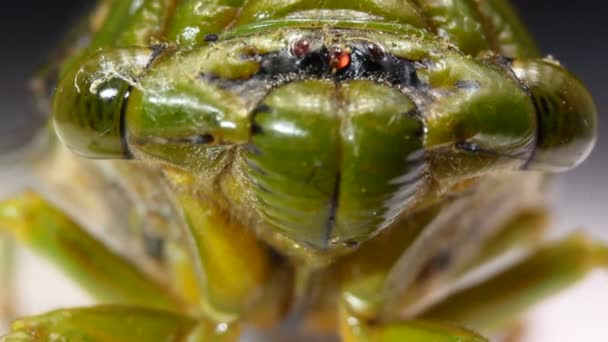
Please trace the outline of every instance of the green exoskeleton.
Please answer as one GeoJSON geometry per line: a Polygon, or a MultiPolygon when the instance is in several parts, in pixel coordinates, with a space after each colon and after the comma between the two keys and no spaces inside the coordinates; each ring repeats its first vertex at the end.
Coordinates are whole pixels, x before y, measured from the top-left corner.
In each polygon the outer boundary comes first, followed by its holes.
{"type": "Polygon", "coordinates": [[[551,174],[571,169],[588,157],[596,137],[596,109],[587,89],[554,59],[542,57],[511,6],[505,0],[361,0],[357,1],[183,0],[104,0],[84,23],[58,64],[51,65],[35,84],[52,92],[48,110],[52,113],[44,155],[31,166],[39,185],[0,204],[1,249],[9,260],[10,241],[18,241],[49,259],[97,299],[100,306],[62,310],[15,320],[3,341],[237,341],[249,328],[278,336],[282,333],[337,337],[344,341],[485,341],[485,337],[506,332],[528,306],[578,281],[590,269],[608,264],[608,248],[578,235],[550,243],[542,241],[547,220],[546,191],[551,174]],[[480,279],[467,277],[472,271],[514,248],[527,252],[523,258],[480,279]]]}

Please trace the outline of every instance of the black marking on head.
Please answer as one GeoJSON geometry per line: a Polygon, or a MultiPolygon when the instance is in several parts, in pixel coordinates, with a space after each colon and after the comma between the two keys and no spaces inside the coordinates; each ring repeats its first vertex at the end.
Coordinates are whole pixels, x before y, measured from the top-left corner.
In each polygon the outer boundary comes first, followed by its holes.
{"type": "Polygon", "coordinates": [[[134,159],[134,156],[129,146],[128,139],[128,132],[126,120],[126,112],[130,98],[130,94],[133,86],[129,86],[129,87],[125,93],[124,101],[121,105],[120,112],[120,121],[119,132],[121,140],[121,144],[124,155],[126,159],[134,159]]]}
{"type": "MultiPolygon", "coordinates": [[[[551,106],[549,102],[545,96],[540,96],[530,93],[531,98],[535,109],[537,121],[536,139],[535,148],[534,152],[541,146],[543,145],[547,136],[552,134],[557,130],[556,126],[546,125],[551,121],[544,118],[551,113],[551,106]]],[[[533,153],[529,161],[531,161],[535,154],[533,153]]]]}
{"type": "Polygon", "coordinates": [[[253,111],[253,114],[254,116],[260,113],[267,113],[271,111],[271,107],[268,105],[264,103],[260,103],[253,111]]]}
{"type": "Polygon", "coordinates": [[[257,122],[253,121],[251,124],[251,127],[250,132],[252,136],[255,135],[263,134],[264,132],[264,131],[261,125],[260,126],[257,122]]]}
{"type": "Polygon", "coordinates": [[[260,68],[257,74],[259,76],[268,76],[272,78],[275,78],[281,75],[286,74],[294,73],[298,72],[298,68],[296,64],[297,61],[295,57],[290,54],[282,52],[273,53],[260,56],[260,68]]]}
{"type": "Polygon", "coordinates": [[[271,106],[270,108],[267,104],[261,103],[252,111],[251,115],[251,119],[250,134],[252,138],[255,135],[263,134],[264,132],[263,128],[256,120],[257,116],[262,113],[269,113],[271,110],[271,106]]]}
{"type": "Polygon", "coordinates": [[[323,46],[317,50],[311,51],[297,60],[298,71],[306,75],[320,77],[330,74],[330,67],[329,63],[330,59],[330,53],[327,47],[323,46]]]}
{"type": "Polygon", "coordinates": [[[378,46],[368,43],[363,44],[356,44],[352,46],[351,63],[349,68],[345,68],[337,77],[341,80],[360,78],[372,78],[381,79],[393,85],[418,87],[420,83],[413,61],[397,57],[391,54],[387,54],[378,46]]]}
{"type": "Polygon", "coordinates": [[[340,188],[341,174],[338,172],[335,177],[335,182],[333,192],[332,192],[329,204],[328,216],[326,220],[325,229],[325,245],[328,246],[333,231],[336,225],[336,219],[337,211],[339,207],[339,194],[340,188]]]}
{"type": "Polygon", "coordinates": [[[207,42],[217,42],[219,39],[219,35],[214,33],[209,33],[211,34],[206,34],[204,37],[204,41],[207,42]]]}
{"type": "Polygon", "coordinates": [[[460,80],[455,83],[455,85],[458,89],[467,90],[476,90],[480,89],[480,83],[475,80],[460,80]]]}
{"type": "Polygon", "coordinates": [[[160,44],[155,44],[150,47],[152,51],[152,53],[148,61],[145,66],[145,69],[149,69],[156,59],[164,53],[169,47],[169,45],[164,43],[158,43],[160,44]]]}
{"type": "Polygon", "coordinates": [[[367,42],[356,42],[346,46],[322,46],[314,50],[310,50],[310,41],[302,40],[288,51],[280,51],[258,56],[261,69],[253,76],[259,78],[281,79],[281,77],[297,75],[301,77],[316,78],[325,78],[340,82],[355,79],[366,78],[388,83],[397,86],[419,87],[421,83],[417,74],[415,61],[399,57],[386,53],[380,46],[367,42]],[[348,65],[341,64],[337,69],[335,65],[337,53],[341,57],[348,57],[348,65]],[[347,52],[349,56],[342,56],[347,52]]]}

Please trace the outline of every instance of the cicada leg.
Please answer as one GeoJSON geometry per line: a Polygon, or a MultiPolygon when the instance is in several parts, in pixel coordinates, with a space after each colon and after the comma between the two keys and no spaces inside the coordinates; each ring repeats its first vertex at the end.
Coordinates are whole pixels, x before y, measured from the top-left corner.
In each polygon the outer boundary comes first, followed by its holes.
{"type": "MultiPolygon", "coordinates": [[[[525,310],[541,300],[574,284],[594,268],[608,265],[608,247],[592,241],[581,235],[573,235],[563,240],[544,245],[534,249],[525,259],[490,277],[464,289],[453,292],[443,299],[415,314],[419,319],[446,322],[454,322],[484,333],[501,333],[509,330],[525,310]]],[[[341,331],[347,341],[386,341],[385,331],[392,331],[403,340],[410,339],[408,321],[398,323],[410,310],[393,304],[388,306],[397,311],[386,319],[379,315],[386,303],[380,290],[384,285],[386,270],[368,268],[360,260],[355,267],[359,273],[360,278],[356,281],[348,277],[342,277],[341,331]]],[[[458,268],[451,279],[456,281],[469,270],[515,247],[521,247],[519,242],[530,239],[523,247],[529,249],[540,245],[540,238],[547,215],[542,211],[525,211],[506,224],[493,238],[489,239],[478,255],[463,267],[458,268]],[[500,241],[500,237],[509,239],[500,241]]],[[[410,305],[410,300],[399,301],[399,305],[410,305]]],[[[388,244],[385,251],[390,250],[388,244]]]]}
{"type": "Polygon", "coordinates": [[[463,328],[449,324],[426,321],[408,321],[396,323],[384,324],[373,324],[360,319],[353,315],[343,308],[340,313],[340,330],[343,342],[382,342],[415,341],[456,342],[483,342],[488,340],[473,332],[463,328]]]}
{"type": "Polygon", "coordinates": [[[578,234],[543,246],[523,260],[498,274],[473,286],[460,291],[453,294],[422,313],[422,317],[429,319],[437,319],[447,321],[457,321],[475,329],[482,331],[490,332],[503,327],[518,317],[524,310],[543,299],[578,282],[591,270],[597,267],[608,267],[608,247],[588,239],[582,235],[578,234]]]}
{"type": "MultiPolygon", "coordinates": [[[[349,310],[365,320],[390,321],[398,317],[412,317],[435,300],[464,273],[489,257],[498,254],[522,240],[537,241],[543,228],[535,227],[546,221],[543,210],[531,199],[523,205],[504,199],[503,195],[512,193],[512,185],[523,180],[516,177],[506,186],[496,186],[496,182],[489,182],[470,194],[419,212],[397,224],[395,229],[387,230],[364,244],[352,254],[340,260],[333,266],[340,279],[341,295],[349,310]],[[496,200],[487,198],[489,188],[496,200]],[[533,213],[530,208],[539,208],[537,213],[533,213]],[[473,213],[463,209],[476,208],[473,213]]],[[[536,183],[531,180],[530,189],[536,183]]]]}
{"type": "Polygon", "coordinates": [[[53,340],[78,341],[122,341],[126,342],[171,341],[235,341],[240,332],[225,324],[219,325],[204,321],[197,321],[190,318],[172,313],[150,309],[112,306],[96,306],[98,307],[59,310],[36,316],[19,319],[12,324],[12,331],[6,336],[0,339],[1,342],[24,341],[49,341],[53,340]]]}
{"type": "Polygon", "coordinates": [[[0,232],[13,238],[51,261],[92,295],[102,303],[116,303],[154,308],[173,311],[180,311],[184,309],[182,304],[169,290],[158,284],[122,257],[116,254],[59,210],[33,192],[27,192],[19,196],[0,203],[0,232]]]}
{"type": "Polygon", "coordinates": [[[250,321],[267,323],[274,320],[283,304],[284,286],[276,286],[282,275],[273,272],[273,260],[271,252],[257,237],[254,231],[231,219],[213,197],[208,199],[205,195],[192,192],[192,177],[175,169],[167,169],[166,173],[174,187],[178,189],[176,199],[186,221],[189,239],[201,297],[201,307],[204,314],[217,322],[235,322],[246,317],[250,321]]]}
{"type": "Polygon", "coordinates": [[[509,221],[483,245],[475,257],[455,271],[456,276],[463,275],[472,270],[514,249],[529,250],[538,246],[541,242],[549,222],[549,215],[547,211],[542,208],[531,208],[516,215],[509,221]]]}
{"type": "MultiPolygon", "coordinates": [[[[419,312],[444,296],[452,289],[445,284],[454,284],[472,269],[517,246],[529,250],[539,243],[547,222],[547,213],[533,201],[522,207],[484,206],[492,201],[477,201],[472,194],[467,201],[443,204],[419,213],[401,223],[398,229],[388,231],[369,241],[353,254],[341,260],[334,266],[339,279],[342,304],[349,314],[362,321],[382,324],[401,320],[405,317],[418,317],[419,312]],[[501,219],[502,225],[495,225],[499,216],[461,217],[460,205],[474,206],[487,215],[487,210],[506,213],[501,219]],[[454,244],[469,246],[454,251],[445,247],[454,244]],[[451,236],[462,235],[462,239],[441,241],[447,235],[451,236]],[[440,228],[436,234],[429,234],[438,224],[440,228]],[[407,283],[404,287],[394,286],[395,282],[407,283]],[[399,268],[405,259],[405,268],[399,268]]],[[[495,193],[502,192],[499,188],[493,187],[495,193]]]]}

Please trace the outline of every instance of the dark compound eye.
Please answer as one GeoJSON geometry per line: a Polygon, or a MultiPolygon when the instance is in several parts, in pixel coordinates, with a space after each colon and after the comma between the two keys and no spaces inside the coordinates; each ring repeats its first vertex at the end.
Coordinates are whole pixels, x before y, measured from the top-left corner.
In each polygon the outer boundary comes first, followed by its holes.
{"type": "Polygon", "coordinates": [[[310,52],[310,40],[306,38],[305,38],[298,40],[294,45],[292,49],[292,53],[297,57],[300,58],[310,52]]]}

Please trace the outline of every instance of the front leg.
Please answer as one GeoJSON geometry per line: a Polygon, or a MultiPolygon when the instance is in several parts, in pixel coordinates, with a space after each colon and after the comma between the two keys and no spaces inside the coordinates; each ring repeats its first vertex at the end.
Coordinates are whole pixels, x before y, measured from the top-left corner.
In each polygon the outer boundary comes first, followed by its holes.
{"type": "Polygon", "coordinates": [[[535,185],[537,180],[515,177],[507,182],[490,180],[480,185],[475,191],[417,213],[399,223],[361,246],[355,253],[342,259],[334,266],[341,279],[342,298],[351,310],[360,317],[372,320],[389,321],[405,313],[409,317],[416,314],[465,272],[481,262],[479,258],[488,258],[500,253],[516,244],[528,247],[531,242],[537,241],[542,232],[542,227],[546,221],[543,210],[532,212],[533,199],[526,203],[516,202],[521,193],[511,191],[520,184],[535,185]],[[469,208],[476,208],[472,213],[469,208]],[[493,241],[500,236],[500,241],[493,241]]]}
{"type": "Polygon", "coordinates": [[[407,321],[398,323],[382,324],[371,324],[358,318],[343,308],[340,312],[340,331],[343,342],[396,342],[405,341],[420,342],[425,341],[442,342],[490,342],[474,332],[450,324],[427,321],[407,321]]]}
{"type": "Polygon", "coordinates": [[[58,310],[41,315],[20,319],[13,323],[11,332],[7,335],[0,338],[0,342],[90,341],[95,342],[115,342],[194,341],[232,342],[237,340],[240,332],[236,327],[203,320],[199,321],[173,313],[142,308],[115,306],[95,306],[97,307],[58,310]]]}
{"type": "MultiPolygon", "coordinates": [[[[606,267],[608,263],[608,247],[590,240],[580,235],[574,235],[565,239],[545,245],[532,253],[522,261],[479,283],[449,295],[429,308],[416,315],[416,319],[435,322],[446,322],[465,326],[487,334],[499,333],[509,329],[527,309],[542,300],[576,283],[596,267],[606,267]]],[[[346,341],[393,341],[385,336],[398,336],[396,340],[426,341],[422,339],[413,339],[410,325],[418,323],[406,321],[399,324],[400,319],[393,319],[385,321],[367,318],[349,308],[343,299],[341,314],[341,331],[346,341]]],[[[457,340],[455,334],[446,333],[445,341],[457,340]]],[[[434,326],[433,331],[437,329],[446,332],[434,326]]]]}
{"type": "Polygon", "coordinates": [[[174,190],[175,203],[181,210],[185,222],[187,239],[200,293],[200,307],[204,315],[218,322],[233,322],[246,319],[257,324],[274,325],[282,313],[287,288],[283,283],[286,269],[273,259],[271,250],[257,236],[254,230],[231,217],[222,204],[222,196],[212,194],[197,188],[195,177],[176,168],[166,167],[165,173],[174,190]]]}
{"type": "Polygon", "coordinates": [[[96,299],[103,303],[141,306],[173,311],[182,311],[185,305],[173,295],[170,290],[160,285],[125,259],[115,253],[58,209],[33,192],[27,192],[19,196],[0,203],[0,233],[18,241],[49,260],[79,284],[96,299]]]}
{"type": "Polygon", "coordinates": [[[452,294],[420,315],[427,319],[437,319],[445,321],[456,321],[481,331],[492,332],[503,328],[514,321],[527,309],[541,300],[577,283],[593,269],[608,266],[608,247],[593,241],[579,234],[543,246],[523,260],[498,274],[473,286],[452,294]]]}
{"type": "MultiPolygon", "coordinates": [[[[187,197],[182,197],[185,212],[197,253],[201,288],[203,293],[203,315],[196,319],[170,312],[192,313],[196,318],[201,311],[184,304],[172,294],[170,290],[158,284],[140,270],[93,237],[63,213],[35,193],[27,192],[20,196],[0,203],[0,232],[17,240],[52,262],[79,284],[100,302],[119,306],[101,306],[89,308],[61,310],[18,320],[12,325],[12,332],[0,341],[46,341],[54,336],[76,341],[164,341],[186,336],[193,341],[236,341],[241,332],[241,322],[230,323],[259,308],[253,306],[260,303],[269,273],[270,260],[266,250],[258,243],[253,234],[249,234],[239,226],[228,222],[224,217],[203,203],[187,197]]],[[[271,311],[260,309],[267,314],[271,311]]]]}

